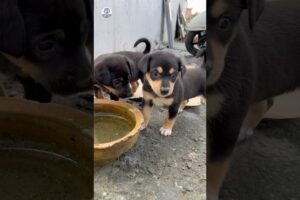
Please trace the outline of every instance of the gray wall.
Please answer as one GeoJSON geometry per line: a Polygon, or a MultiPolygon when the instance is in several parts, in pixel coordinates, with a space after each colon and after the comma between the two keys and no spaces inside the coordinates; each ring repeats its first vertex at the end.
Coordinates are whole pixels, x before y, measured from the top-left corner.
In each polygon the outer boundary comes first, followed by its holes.
{"type": "MultiPolygon", "coordinates": [[[[95,0],[95,37],[95,57],[101,54],[106,53],[125,50],[134,50],[132,47],[136,40],[142,37],[147,37],[154,45],[154,41],[159,41],[160,37],[162,14],[162,0],[95,0]],[[108,18],[104,18],[101,14],[101,10],[108,5],[112,10],[112,16],[108,18]]],[[[172,14],[174,28],[175,30],[176,14],[179,0],[171,0],[172,14]]],[[[167,41],[166,32],[166,27],[165,29],[164,40],[167,41]]]]}

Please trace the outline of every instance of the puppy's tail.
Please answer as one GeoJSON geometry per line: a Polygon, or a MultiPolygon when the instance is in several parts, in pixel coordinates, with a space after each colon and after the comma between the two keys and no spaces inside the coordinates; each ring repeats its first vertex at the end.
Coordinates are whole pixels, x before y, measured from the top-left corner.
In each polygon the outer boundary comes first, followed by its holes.
{"type": "Polygon", "coordinates": [[[143,50],[143,54],[145,54],[149,53],[151,49],[151,45],[150,41],[146,38],[141,38],[139,39],[135,42],[134,47],[138,46],[140,43],[145,43],[146,47],[144,51],[143,50]]]}

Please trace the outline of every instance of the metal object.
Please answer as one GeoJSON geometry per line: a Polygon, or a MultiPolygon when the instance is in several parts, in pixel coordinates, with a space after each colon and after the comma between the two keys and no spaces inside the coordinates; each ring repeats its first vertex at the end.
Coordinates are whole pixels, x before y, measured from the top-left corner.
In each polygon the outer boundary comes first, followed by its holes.
{"type": "Polygon", "coordinates": [[[169,48],[173,48],[174,41],[174,37],[172,31],[172,26],[171,15],[170,4],[170,0],[164,0],[164,4],[165,14],[167,24],[168,38],[169,48]]]}

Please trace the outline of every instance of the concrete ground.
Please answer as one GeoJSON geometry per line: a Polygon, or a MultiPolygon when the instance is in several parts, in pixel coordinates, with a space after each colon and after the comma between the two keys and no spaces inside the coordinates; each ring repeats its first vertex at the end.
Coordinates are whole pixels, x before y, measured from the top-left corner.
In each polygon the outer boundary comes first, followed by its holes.
{"type": "Polygon", "coordinates": [[[286,119],[284,120],[266,120],[260,123],[253,136],[240,144],[239,144],[233,157],[232,165],[226,178],[221,193],[221,199],[226,200],[299,200],[300,198],[300,119],[286,119]]]}
{"type": "MultiPolygon", "coordinates": [[[[206,107],[205,103],[199,106],[188,108],[178,116],[174,127],[172,136],[168,137],[159,135],[159,130],[162,125],[167,113],[166,109],[160,108],[154,109],[151,120],[147,129],[141,132],[138,141],[132,149],[117,160],[107,165],[100,167],[95,167],[94,176],[94,200],[138,200],[142,199],[149,200],[202,200],[206,199],[205,193],[206,189],[206,107]]],[[[192,65],[202,61],[193,57],[184,50],[184,44],[176,44],[176,49],[164,49],[170,51],[180,56],[185,64],[192,65]]]]}
{"type": "Polygon", "coordinates": [[[168,137],[159,135],[159,128],[161,127],[166,115],[165,109],[155,109],[152,114],[152,118],[148,128],[141,132],[137,144],[128,152],[112,163],[101,167],[96,167],[94,173],[94,184],[95,200],[105,199],[110,200],[136,200],[140,199],[153,200],[205,200],[206,167],[205,162],[206,152],[206,114],[205,112],[206,108],[205,104],[200,106],[188,109],[179,115],[172,136],[168,137]]]}

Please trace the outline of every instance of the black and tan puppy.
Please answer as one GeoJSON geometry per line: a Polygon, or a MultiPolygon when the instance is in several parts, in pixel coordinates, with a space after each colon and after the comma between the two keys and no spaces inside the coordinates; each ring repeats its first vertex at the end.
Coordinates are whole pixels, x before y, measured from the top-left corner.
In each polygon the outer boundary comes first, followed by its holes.
{"type": "Polygon", "coordinates": [[[154,52],[143,57],[138,64],[143,74],[143,92],[144,102],[143,107],[144,123],[142,129],[146,128],[149,122],[153,105],[163,105],[168,107],[168,116],[160,130],[160,134],[167,136],[172,134],[172,130],[180,107],[184,106],[186,100],[201,94],[204,94],[205,90],[205,74],[201,67],[187,71],[179,57],[167,52],[154,52]]]}
{"type": "Polygon", "coordinates": [[[207,190],[209,199],[218,199],[218,194],[224,177],[229,165],[232,153],[241,131],[248,131],[256,126],[264,114],[271,105],[270,99],[283,93],[292,91],[300,86],[300,42],[299,38],[300,32],[300,3],[296,0],[285,1],[281,0],[274,1],[252,0],[213,0],[208,2],[207,19],[208,26],[207,71],[207,85],[208,145],[207,190]]]}
{"type": "MultiPolygon", "coordinates": [[[[22,81],[25,88],[25,95],[29,98],[39,98],[39,94],[35,94],[38,90],[47,93],[51,92],[63,95],[72,94],[92,87],[92,76],[91,57],[88,55],[87,46],[92,50],[92,24],[92,0],[77,0],[73,1],[65,0],[44,0],[40,1],[28,0],[2,0],[0,3],[0,52],[13,63],[20,67],[31,79],[27,77],[22,81]]],[[[45,98],[50,98],[50,94],[45,96],[45,98]]],[[[42,99],[41,101],[46,101],[46,99],[42,99]]]]}
{"type": "Polygon", "coordinates": [[[150,52],[151,46],[149,40],[142,38],[137,40],[133,47],[135,47],[140,43],[145,43],[146,47],[143,53],[126,51],[119,52],[101,55],[95,61],[94,68],[96,92],[96,97],[98,92],[98,88],[109,94],[112,100],[117,100],[120,98],[124,98],[131,97],[135,92],[138,86],[138,81],[141,77],[141,75],[137,65],[138,61],[146,54],[150,52]]]}

